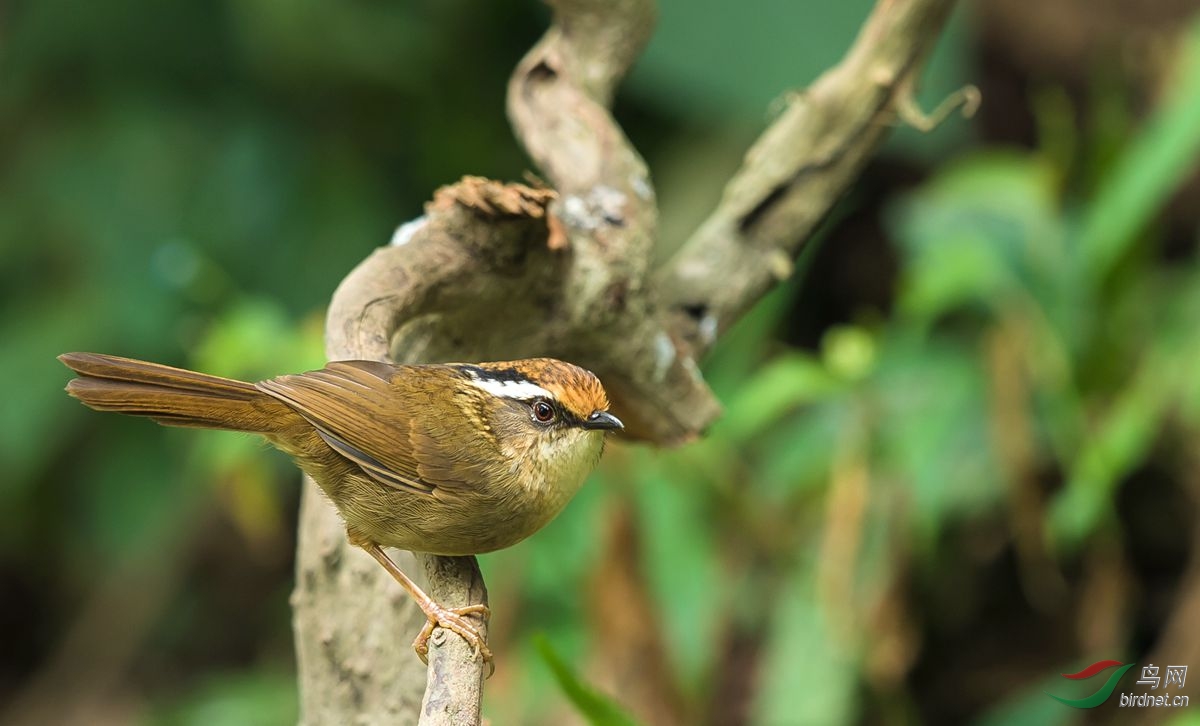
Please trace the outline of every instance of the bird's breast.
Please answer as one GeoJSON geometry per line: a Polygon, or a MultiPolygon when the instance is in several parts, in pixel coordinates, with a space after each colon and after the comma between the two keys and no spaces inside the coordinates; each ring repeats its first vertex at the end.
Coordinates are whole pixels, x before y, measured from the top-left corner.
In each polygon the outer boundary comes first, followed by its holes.
{"type": "Polygon", "coordinates": [[[508,509],[515,530],[520,534],[518,541],[534,533],[557,515],[575,495],[597,463],[603,448],[603,435],[582,432],[577,436],[555,440],[542,439],[531,442],[522,450],[510,451],[511,474],[505,486],[510,488],[503,498],[509,502],[508,509]]]}
{"type": "MultiPolygon", "coordinates": [[[[581,432],[579,436],[550,441],[536,439],[503,449],[501,455],[473,485],[452,493],[426,496],[392,490],[382,492],[387,498],[387,515],[356,517],[346,512],[348,501],[345,497],[339,506],[347,518],[385,525],[370,533],[383,545],[446,555],[480,554],[509,547],[532,535],[555,517],[578,491],[600,456],[603,445],[603,435],[581,432]]],[[[376,507],[375,494],[363,504],[376,507]]]]}

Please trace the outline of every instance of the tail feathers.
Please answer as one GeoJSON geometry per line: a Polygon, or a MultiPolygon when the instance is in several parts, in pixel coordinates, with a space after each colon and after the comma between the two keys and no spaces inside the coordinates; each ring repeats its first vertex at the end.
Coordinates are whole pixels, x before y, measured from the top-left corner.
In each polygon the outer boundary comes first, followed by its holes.
{"type": "Polygon", "coordinates": [[[95,353],[66,353],[57,358],[81,376],[166,386],[175,389],[212,393],[220,390],[232,397],[250,398],[259,393],[253,384],[150,362],[95,353]]]}
{"type": "Polygon", "coordinates": [[[67,353],[58,359],[81,376],[69,382],[66,389],[68,393],[93,409],[148,417],[163,425],[224,429],[271,434],[297,415],[283,404],[256,389],[253,384],[142,361],[91,353],[67,353]]]}

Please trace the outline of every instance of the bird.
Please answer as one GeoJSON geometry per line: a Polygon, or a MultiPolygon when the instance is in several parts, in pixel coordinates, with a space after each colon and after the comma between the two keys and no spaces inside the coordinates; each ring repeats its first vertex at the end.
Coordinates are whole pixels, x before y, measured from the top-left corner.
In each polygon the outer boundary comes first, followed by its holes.
{"type": "Polygon", "coordinates": [[[446,556],[476,555],[509,547],[532,535],[557,515],[580,488],[601,457],[607,434],[623,429],[597,376],[583,368],[551,357],[480,363],[398,364],[365,360],[335,361],[318,370],[251,383],[140,360],[93,353],[66,353],[57,358],[78,375],[65,386],[70,395],[93,409],[146,417],[163,425],[256,433],[289,456],[313,479],[344,520],[348,541],[373,557],[412,597],[428,619],[412,646],[427,664],[428,640],[436,626],[458,634],[472,646],[473,655],[494,667],[493,656],[472,617],[485,622],[491,613],[485,604],[446,608],[425,593],[383,550],[387,547],[446,556]]]}

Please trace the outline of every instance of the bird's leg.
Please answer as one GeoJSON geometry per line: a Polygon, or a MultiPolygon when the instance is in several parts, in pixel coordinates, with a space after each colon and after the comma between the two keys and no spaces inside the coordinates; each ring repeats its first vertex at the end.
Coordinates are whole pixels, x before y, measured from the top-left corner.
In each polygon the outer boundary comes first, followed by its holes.
{"type": "Polygon", "coordinates": [[[378,561],[383,568],[406,589],[427,617],[427,622],[412,644],[414,649],[423,662],[428,663],[428,641],[435,627],[441,627],[456,633],[465,639],[474,648],[474,657],[480,657],[494,669],[493,656],[477,627],[468,620],[467,616],[475,615],[486,621],[491,616],[487,605],[475,604],[457,608],[448,608],[439,604],[418,587],[391,559],[378,544],[351,533],[348,538],[352,544],[363,549],[378,561]]]}

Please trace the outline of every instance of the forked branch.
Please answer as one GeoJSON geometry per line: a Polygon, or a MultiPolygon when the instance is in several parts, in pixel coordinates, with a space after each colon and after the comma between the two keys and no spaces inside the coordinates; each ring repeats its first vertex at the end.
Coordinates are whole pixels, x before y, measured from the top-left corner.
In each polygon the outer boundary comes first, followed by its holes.
{"type": "MultiPolygon", "coordinates": [[[[663,445],[698,436],[720,412],[695,363],[721,333],[790,270],[791,260],[857,174],[896,116],[897,102],[912,84],[951,6],[951,0],[880,0],[845,59],[792,102],[751,149],[716,210],[661,270],[649,269],[657,234],[656,199],[645,164],[610,114],[614,88],[650,38],[655,12],[652,0],[552,0],[554,24],[517,67],[509,86],[508,109],[517,135],[556,192],[471,178],[439,191],[423,217],[400,228],[391,246],[377,250],[343,281],[330,306],[326,349],[330,359],[488,360],[547,355],[574,361],[600,374],[632,436],[663,445]]],[[[407,648],[425,618],[367,556],[347,546],[341,521],[310,484],[303,502],[295,607],[304,723],[409,723],[478,724],[484,668],[462,639],[435,635],[427,671],[407,648]]],[[[423,558],[429,594],[450,607],[487,599],[474,558],[423,558]]],[[[397,560],[412,573],[414,560],[397,560]]]]}

